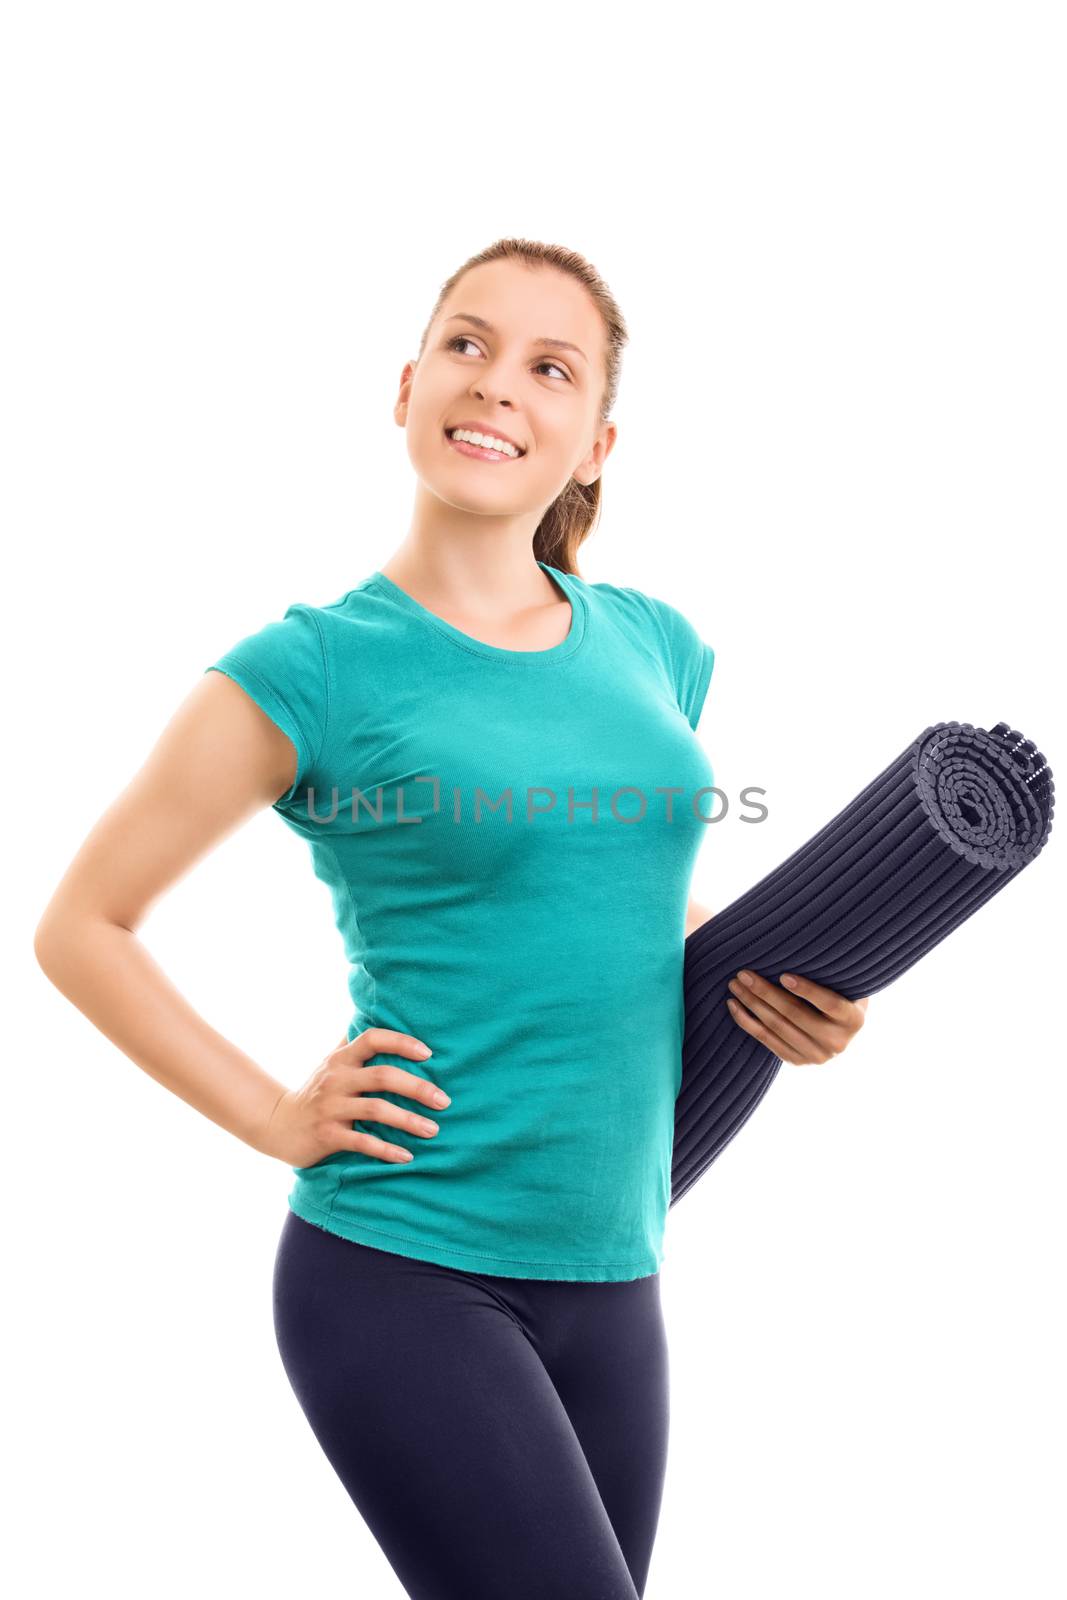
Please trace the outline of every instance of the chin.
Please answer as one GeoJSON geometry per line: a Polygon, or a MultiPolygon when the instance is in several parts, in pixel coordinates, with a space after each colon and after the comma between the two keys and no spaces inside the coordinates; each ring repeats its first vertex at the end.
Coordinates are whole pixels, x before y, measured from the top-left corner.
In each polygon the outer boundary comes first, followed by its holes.
{"type": "Polygon", "coordinates": [[[478,496],[462,491],[456,486],[426,484],[430,491],[438,500],[455,510],[475,515],[516,517],[526,514],[530,508],[512,503],[501,496],[488,493],[478,496]]]}

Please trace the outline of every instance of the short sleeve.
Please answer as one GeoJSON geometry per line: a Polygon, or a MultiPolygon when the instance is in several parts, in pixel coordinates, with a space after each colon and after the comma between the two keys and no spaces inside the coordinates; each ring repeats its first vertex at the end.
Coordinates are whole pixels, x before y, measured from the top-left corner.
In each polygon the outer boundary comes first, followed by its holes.
{"type": "Polygon", "coordinates": [[[652,603],[660,622],[665,643],[668,668],[679,707],[694,731],[697,727],[713,671],[715,656],[714,649],[703,640],[691,622],[679,611],[665,600],[653,599],[652,603]]]}
{"type": "Polygon", "coordinates": [[[289,738],[297,752],[297,768],[292,788],[274,803],[285,806],[302,790],[323,748],[327,734],[330,696],[329,671],[323,629],[312,607],[297,603],[288,608],[282,619],[272,621],[238,641],[204,671],[218,671],[233,679],[289,738]]]}

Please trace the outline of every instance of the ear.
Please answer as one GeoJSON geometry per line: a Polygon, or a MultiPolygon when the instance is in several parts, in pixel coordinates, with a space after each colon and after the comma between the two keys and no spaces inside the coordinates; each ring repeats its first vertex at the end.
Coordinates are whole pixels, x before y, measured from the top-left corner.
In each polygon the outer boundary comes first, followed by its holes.
{"type": "Polygon", "coordinates": [[[394,408],[394,418],[398,425],[402,427],[406,426],[407,412],[417,361],[408,360],[403,367],[397,399],[394,408]]]}
{"type": "Polygon", "coordinates": [[[617,438],[617,425],[613,422],[601,424],[590,450],[574,470],[572,475],[578,483],[587,486],[595,481],[600,476],[604,463],[614,446],[617,438]]]}

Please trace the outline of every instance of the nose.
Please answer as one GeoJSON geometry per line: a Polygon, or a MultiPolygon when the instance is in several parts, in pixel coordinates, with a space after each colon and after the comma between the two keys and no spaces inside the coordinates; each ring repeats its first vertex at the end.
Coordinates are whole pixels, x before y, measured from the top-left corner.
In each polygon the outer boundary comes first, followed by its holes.
{"type": "Polygon", "coordinates": [[[472,384],[470,394],[488,404],[499,405],[512,410],[514,403],[506,397],[507,385],[505,378],[498,379],[488,373],[483,372],[472,384]]]}

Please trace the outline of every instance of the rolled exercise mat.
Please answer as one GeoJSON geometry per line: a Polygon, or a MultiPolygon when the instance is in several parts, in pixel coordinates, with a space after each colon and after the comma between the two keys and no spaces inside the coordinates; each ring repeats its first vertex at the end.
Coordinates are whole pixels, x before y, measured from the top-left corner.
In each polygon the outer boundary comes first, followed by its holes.
{"type": "Polygon", "coordinates": [[[854,999],[874,994],[897,979],[1032,862],[1048,838],[1054,806],[1053,774],[1036,746],[1002,721],[988,731],[965,723],[941,722],[927,729],[819,832],[747,892],[686,937],[683,974],[685,1018],[672,1164],[672,1206],[690,1189],[752,1114],[782,1066],[782,1059],[743,1030],[726,1010],[727,983],[746,967],[773,981],[790,970],[854,999]]]}

